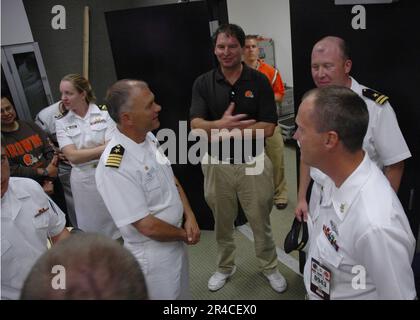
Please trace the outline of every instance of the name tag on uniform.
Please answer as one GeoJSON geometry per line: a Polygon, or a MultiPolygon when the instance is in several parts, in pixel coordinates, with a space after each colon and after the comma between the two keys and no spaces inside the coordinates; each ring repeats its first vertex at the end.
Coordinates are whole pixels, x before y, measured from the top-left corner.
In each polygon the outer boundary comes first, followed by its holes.
{"type": "Polygon", "coordinates": [[[331,272],[329,269],[322,265],[316,260],[312,257],[311,266],[311,283],[310,287],[311,291],[320,297],[325,300],[330,300],[330,292],[331,276],[331,272]]]}
{"type": "Polygon", "coordinates": [[[77,124],[72,124],[74,125],[70,125],[65,128],[66,131],[70,130],[75,129],[78,127],[77,124]]]}

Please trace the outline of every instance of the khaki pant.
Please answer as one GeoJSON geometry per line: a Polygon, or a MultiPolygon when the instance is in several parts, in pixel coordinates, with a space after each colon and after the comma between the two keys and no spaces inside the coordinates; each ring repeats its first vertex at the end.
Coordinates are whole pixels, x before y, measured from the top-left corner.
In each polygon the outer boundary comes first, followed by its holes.
{"type": "Polygon", "coordinates": [[[267,155],[271,161],[273,165],[273,171],[274,193],[274,202],[275,204],[288,202],[288,194],[284,170],[285,170],[284,163],[284,144],[281,132],[281,128],[277,125],[274,132],[272,136],[266,139],[266,145],[265,150],[267,155]]]}
{"type": "Polygon", "coordinates": [[[202,166],[204,177],[204,192],[205,198],[213,213],[215,221],[215,230],[218,247],[218,272],[229,273],[234,265],[235,250],[234,235],[234,221],[237,215],[239,200],[253,232],[256,256],[264,273],[271,274],[277,266],[277,257],[275,245],[273,240],[269,215],[273,205],[273,193],[272,164],[268,157],[264,155],[264,171],[258,175],[245,175],[245,168],[254,165],[240,164],[205,164],[204,160],[202,166]]]}

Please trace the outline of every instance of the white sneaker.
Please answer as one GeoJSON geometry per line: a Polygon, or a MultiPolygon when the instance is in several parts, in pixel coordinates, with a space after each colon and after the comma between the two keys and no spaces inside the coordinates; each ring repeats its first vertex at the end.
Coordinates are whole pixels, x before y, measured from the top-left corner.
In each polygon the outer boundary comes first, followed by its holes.
{"type": "Polygon", "coordinates": [[[274,273],[268,275],[264,274],[267,279],[268,279],[271,286],[276,292],[280,293],[284,291],[287,287],[287,283],[284,277],[276,270],[274,273]]]}
{"type": "Polygon", "coordinates": [[[231,272],[226,274],[226,273],[215,272],[211,277],[208,282],[208,289],[211,291],[216,291],[220,289],[224,286],[226,282],[236,271],[236,266],[234,266],[231,272]]]}

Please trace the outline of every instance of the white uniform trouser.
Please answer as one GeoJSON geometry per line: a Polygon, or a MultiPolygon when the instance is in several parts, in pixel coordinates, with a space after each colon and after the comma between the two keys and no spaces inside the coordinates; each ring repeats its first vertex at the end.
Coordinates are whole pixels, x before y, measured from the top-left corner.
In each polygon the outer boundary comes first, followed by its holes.
{"type": "Polygon", "coordinates": [[[79,228],[86,232],[96,232],[115,239],[121,236],[119,231],[105,205],[97,189],[95,179],[95,168],[91,165],[87,165],[81,168],[74,167],[71,171],[70,181],[73,195],[78,227],[79,228]]]}
{"type": "Polygon", "coordinates": [[[126,248],[132,252],[139,262],[146,280],[148,293],[151,300],[186,300],[191,299],[189,281],[189,271],[188,258],[186,246],[182,241],[162,242],[151,240],[146,242],[130,244],[125,241],[126,248]]]}

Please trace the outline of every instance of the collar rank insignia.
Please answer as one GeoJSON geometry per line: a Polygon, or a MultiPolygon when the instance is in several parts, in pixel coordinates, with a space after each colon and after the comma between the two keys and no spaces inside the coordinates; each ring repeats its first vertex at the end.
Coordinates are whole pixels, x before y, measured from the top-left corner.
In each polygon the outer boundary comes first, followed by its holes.
{"type": "Polygon", "coordinates": [[[374,101],[380,105],[383,105],[389,98],[389,97],[375,90],[366,88],[362,90],[363,96],[364,96],[374,101]]]}
{"type": "Polygon", "coordinates": [[[124,147],[119,144],[112,148],[106,162],[105,166],[108,167],[119,168],[120,165],[125,151],[124,147]]]}
{"type": "Polygon", "coordinates": [[[108,111],[107,106],[105,105],[98,105],[98,108],[102,111],[108,111]]]}

